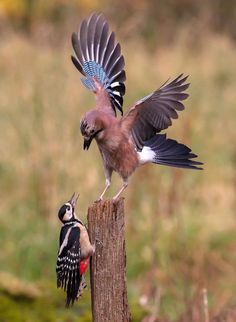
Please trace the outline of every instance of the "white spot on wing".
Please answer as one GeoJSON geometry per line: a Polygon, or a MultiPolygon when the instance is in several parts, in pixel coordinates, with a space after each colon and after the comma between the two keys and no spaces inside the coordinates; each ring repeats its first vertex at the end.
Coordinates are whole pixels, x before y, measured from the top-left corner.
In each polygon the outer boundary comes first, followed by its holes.
{"type": "Polygon", "coordinates": [[[117,91],[113,91],[113,94],[120,96],[122,95],[117,91]]]}
{"type": "Polygon", "coordinates": [[[120,83],[119,82],[115,82],[110,85],[111,87],[112,88],[113,88],[120,85],[120,83]]]}

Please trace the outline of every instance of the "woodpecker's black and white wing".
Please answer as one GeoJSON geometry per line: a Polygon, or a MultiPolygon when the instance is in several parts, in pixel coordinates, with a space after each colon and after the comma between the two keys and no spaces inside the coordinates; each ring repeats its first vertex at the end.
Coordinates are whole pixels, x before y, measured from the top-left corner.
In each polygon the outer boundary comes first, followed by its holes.
{"type": "Polygon", "coordinates": [[[174,81],[164,83],[160,88],[137,102],[128,112],[124,117],[124,124],[128,124],[133,139],[138,151],[141,151],[145,142],[153,137],[157,133],[169,127],[172,123],[172,119],[177,119],[178,117],[177,111],[181,111],[185,108],[182,102],[184,100],[189,96],[185,91],[189,88],[189,83],[185,83],[188,76],[182,74],[173,80],[174,81]]]}
{"type": "Polygon", "coordinates": [[[115,36],[114,32],[109,32],[109,27],[107,22],[102,14],[93,13],[88,19],[82,21],[79,32],[72,34],[72,45],[76,56],[72,56],[72,61],[76,67],[85,77],[81,79],[83,84],[98,95],[96,84],[94,78],[99,82],[108,95],[111,103],[111,108],[116,115],[116,108],[123,114],[122,104],[123,106],[123,96],[125,93],[125,87],[124,83],[126,79],[124,68],[125,63],[124,58],[121,52],[120,44],[115,41],[115,36]]]}
{"type": "Polygon", "coordinates": [[[76,226],[74,227],[70,225],[64,225],[61,230],[60,237],[60,246],[58,254],[56,270],[57,276],[57,287],[62,287],[67,294],[66,305],[67,307],[73,304],[77,297],[81,281],[82,276],[80,274],[80,256],[81,252],[80,245],[80,229],[76,226]]]}

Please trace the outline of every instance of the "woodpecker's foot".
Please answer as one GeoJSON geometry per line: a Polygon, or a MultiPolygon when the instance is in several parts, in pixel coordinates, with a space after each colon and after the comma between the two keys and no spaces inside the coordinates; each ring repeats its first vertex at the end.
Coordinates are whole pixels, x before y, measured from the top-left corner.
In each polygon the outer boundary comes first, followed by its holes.
{"type": "Polygon", "coordinates": [[[96,250],[96,240],[95,243],[92,244],[93,252],[92,256],[95,252],[96,250]]]}
{"type": "Polygon", "coordinates": [[[92,244],[93,250],[93,254],[94,254],[96,250],[96,246],[97,244],[103,246],[103,245],[102,241],[97,238],[96,238],[94,243],[92,244]]]}
{"type": "Polygon", "coordinates": [[[103,246],[103,244],[101,240],[97,238],[95,240],[95,244],[94,247],[97,243],[98,244],[102,246],[103,246]]]}

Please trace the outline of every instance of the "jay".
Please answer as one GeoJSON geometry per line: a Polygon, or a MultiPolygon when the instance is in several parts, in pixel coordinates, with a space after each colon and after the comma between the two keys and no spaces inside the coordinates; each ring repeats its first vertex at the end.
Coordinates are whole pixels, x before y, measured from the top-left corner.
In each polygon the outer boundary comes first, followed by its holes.
{"type": "Polygon", "coordinates": [[[113,171],[117,172],[123,180],[123,185],[113,199],[117,199],[128,185],[128,179],[138,166],[148,163],[152,163],[174,167],[192,169],[201,169],[202,163],[192,159],[197,157],[189,147],[159,133],[172,125],[172,119],[178,119],[177,112],[184,110],[183,102],[189,95],[185,92],[190,85],[186,81],[188,76],[180,75],[173,80],[165,82],[161,87],[145,97],[139,100],[123,115],[123,97],[125,93],[125,85],[126,75],[124,69],[125,62],[121,51],[120,44],[116,42],[114,32],[109,32],[108,24],[103,15],[94,13],[87,20],[83,20],[78,33],[72,33],[72,44],[75,56],[71,57],[74,65],[84,76],[81,80],[85,87],[94,92],[96,99],[96,106],[82,116],[80,124],[81,133],[84,139],[84,150],[88,149],[93,139],[96,140],[103,162],[106,180],[106,186],[99,199],[102,200],[111,183],[111,178],[113,171]],[[121,112],[121,118],[116,117],[117,110],[121,112]]]}

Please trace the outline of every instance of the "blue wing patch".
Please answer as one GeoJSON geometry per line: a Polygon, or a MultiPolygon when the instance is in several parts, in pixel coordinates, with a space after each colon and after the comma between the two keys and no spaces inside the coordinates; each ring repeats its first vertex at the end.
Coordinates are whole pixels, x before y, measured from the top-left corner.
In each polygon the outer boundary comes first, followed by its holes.
{"type": "Polygon", "coordinates": [[[81,80],[84,85],[85,86],[89,89],[93,91],[96,89],[95,86],[93,79],[93,77],[97,77],[96,78],[102,85],[106,90],[110,85],[110,82],[102,66],[94,61],[85,61],[83,65],[83,70],[86,76],[86,78],[82,78],[81,80]]]}

